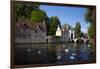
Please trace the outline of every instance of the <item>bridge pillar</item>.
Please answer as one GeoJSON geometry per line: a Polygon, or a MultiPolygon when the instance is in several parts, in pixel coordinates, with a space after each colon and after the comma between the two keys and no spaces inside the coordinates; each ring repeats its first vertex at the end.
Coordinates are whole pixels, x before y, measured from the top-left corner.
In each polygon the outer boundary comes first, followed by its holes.
{"type": "Polygon", "coordinates": [[[74,39],[75,44],[77,40],[78,39],[74,39]]]}
{"type": "Polygon", "coordinates": [[[73,35],[73,40],[75,37],[75,31],[74,30],[72,31],[73,35]]]}

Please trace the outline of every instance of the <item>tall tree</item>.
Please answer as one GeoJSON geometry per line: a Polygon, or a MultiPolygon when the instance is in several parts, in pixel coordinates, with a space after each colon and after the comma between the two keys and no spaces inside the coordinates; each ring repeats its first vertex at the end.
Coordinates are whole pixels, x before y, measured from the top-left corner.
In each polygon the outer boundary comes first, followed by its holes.
{"type": "Polygon", "coordinates": [[[79,22],[77,22],[75,28],[75,37],[78,38],[80,37],[81,30],[81,26],[79,22]]]}
{"type": "Polygon", "coordinates": [[[96,34],[94,33],[96,33],[95,28],[95,20],[96,22],[95,18],[96,14],[96,9],[93,7],[89,8],[88,7],[85,15],[85,18],[86,22],[90,24],[90,25],[88,29],[88,34],[91,39],[95,39],[96,34]]]}
{"type": "Polygon", "coordinates": [[[16,3],[15,6],[15,17],[17,22],[18,18],[22,18],[29,19],[33,10],[39,10],[39,5],[38,4],[30,3],[32,4],[27,3],[23,4],[25,3],[16,3]]]}
{"type": "Polygon", "coordinates": [[[63,28],[67,29],[68,27],[67,23],[66,23],[62,25],[62,29],[63,28]]]}
{"type": "Polygon", "coordinates": [[[84,17],[85,17],[85,20],[88,24],[89,22],[92,23],[92,8],[87,8],[86,11],[86,13],[84,17]]]}
{"type": "Polygon", "coordinates": [[[46,17],[46,23],[47,35],[49,35],[50,29],[50,18],[48,17],[46,17]]]}
{"type": "Polygon", "coordinates": [[[50,18],[50,28],[49,35],[55,35],[58,25],[61,27],[60,21],[58,17],[56,16],[54,16],[50,18]]]}
{"type": "Polygon", "coordinates": [[[68,29],[72,29],[71,25],[68,24],[68,29]]]}
{"type": "Polygon", "coordinates": [[[66,23],[62,25],[62,28],[71,29],[71,25],[70,25],[67,23],[66,23]]]}
{"type": "Polygon", "coordinates": [[[94,33],[95,35],[95,30],[93,24],[90,24],[89,28],[88,26],[88,35],[92,40],[95,36],[94,33]]]}
{"type": "Polygon", "coordinates": [[[31,19],[32,21],[43,22],[43,20],[46,20],[47,16],[48,15],[44,12],[46,11],[40,10],[33,10],[31,15],[31,19]]]}

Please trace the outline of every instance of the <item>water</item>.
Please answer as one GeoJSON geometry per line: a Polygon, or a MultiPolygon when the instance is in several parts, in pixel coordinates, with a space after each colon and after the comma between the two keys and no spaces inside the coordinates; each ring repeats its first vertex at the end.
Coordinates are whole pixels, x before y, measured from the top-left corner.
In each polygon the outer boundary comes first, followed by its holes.
{"type": "Polygon", "coordinates": [[[15,47],[14,53],[15,51],[15,57],[13,58],[15,58],[14,62],[15,60],[15,65],[19,65],[32,64],[49,64],[53,63],[62,64],[67,63],[67,64],[82,63],[86,63],[96,61],[92,59],[95,57],[92,55],[91,50],[88,45],[84,44],[67,43],[59,43],[57,44],[16,44],[15,47]]]}

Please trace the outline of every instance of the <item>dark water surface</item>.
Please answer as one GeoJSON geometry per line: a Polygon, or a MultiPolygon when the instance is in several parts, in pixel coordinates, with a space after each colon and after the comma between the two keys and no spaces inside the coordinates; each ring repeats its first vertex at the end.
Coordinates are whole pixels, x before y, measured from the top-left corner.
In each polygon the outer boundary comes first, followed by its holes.
{"type": "Polygon", "coordinates": [[[91,45],[83,44],[67,43],[59,43],[57,44],[16,44],[15,47],[15,51],[14,49],[15,54],[14,57],[15,65],[19,65],[34,64],[48,64],[55,63],[59,64],[68,63],[66,64],[70,63],[68,64],[74,63],[78,63],[78,62],[82,63],[86,63],[95,61],[94,59],[95,55],[94,57],[91,51],[90,46],[91,45]]]}

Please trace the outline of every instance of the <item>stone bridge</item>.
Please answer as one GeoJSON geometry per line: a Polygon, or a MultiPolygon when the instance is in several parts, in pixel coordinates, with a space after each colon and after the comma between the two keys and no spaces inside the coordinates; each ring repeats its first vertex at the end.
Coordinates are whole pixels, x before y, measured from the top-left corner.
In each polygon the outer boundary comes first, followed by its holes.
{"type": "Polygon", "coordinates": [[[71,39],[70,42],[79,43],[85,43],[85,44],[89,42],[90,40],[86,38],[77,38],[75,39],[71,39]]]}

